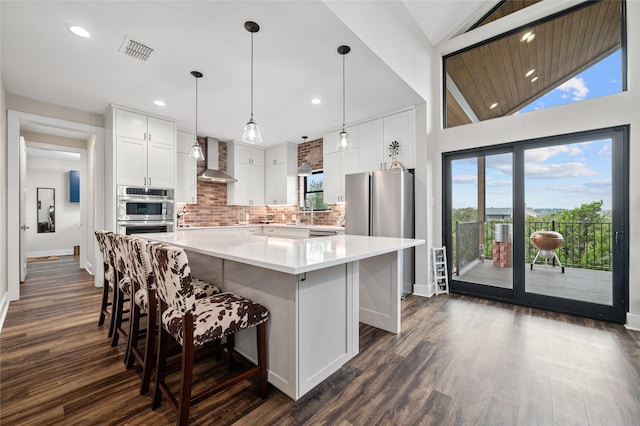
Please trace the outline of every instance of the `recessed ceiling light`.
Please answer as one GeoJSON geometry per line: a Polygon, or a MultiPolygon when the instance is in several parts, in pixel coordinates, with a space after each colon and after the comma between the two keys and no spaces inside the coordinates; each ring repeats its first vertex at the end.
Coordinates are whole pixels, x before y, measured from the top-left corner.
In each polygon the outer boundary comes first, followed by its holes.
{"type": "Polygon", "coordinates": [[[533,36],[535,37],[534,33],[532,31],[528,31],[521,37],[520,41],[523,42],[528,40],[529,38],[529,37],[533,36]]]}
{"type": "Polygon", "coordinates": [[[535,77],[531,79],[531,83],[532,83],[538,80],[538,76],[535,77]]]}
{"type": "Polygon", "coordinates": [[[84,38],[89,38],[91,35],[86,29],[80,26],[76,25],[69,24],[67,26],[69,30],[70,31],[77,36],[84,38]]]}
{"type": "Polygon", "coordinates": [[[164,106],[166,105],[164,101],[160,100],[155,100],[153,103],[158,106],[164,106]]]}
{"type": "Polygon", "coordinates": [[[498,103],[493,103],[490,107],[490,109],[493,109],[498,106],[498,103]]]}
{"type": "Polygon", "coordinates": [[[528,77],[532,75],[535,71],[535,69],[530,69],[525,75],[525,77],[528,77]]]}
{"type": "Polygon", "coordinates": [[[311,101],[311,103],[317,105],[317,104],[321,104],[321,99],[317,98],[313,98],[311,101]]]}

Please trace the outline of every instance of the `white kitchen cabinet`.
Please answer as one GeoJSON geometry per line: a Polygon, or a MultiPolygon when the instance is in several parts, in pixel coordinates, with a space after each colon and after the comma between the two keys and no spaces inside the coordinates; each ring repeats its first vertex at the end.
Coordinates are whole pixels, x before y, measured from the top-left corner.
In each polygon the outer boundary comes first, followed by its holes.
{"type": "MultiPolygon", "coordinates": [[[[385,161],[387,161],[384,154],[383,143],[384,139],[383,134],[383,118],[364,123],[359,125],[359,142],[360,146],[359,155],[359,171],[363,172],[367,172],[386,169],[385,161]]],[[[387,163],[390,165],[390,161],[387,163]]]]}
{"type": "Polygon", "coordinates": [[[175,145],[175,126],[173,122],[121,109],[116,109],[116,134],[123,137],[154,142],[158,144],[171,145],[175,145]]]}
{"type": "Polygon", "coordinates": [[[324,190],[324,202],[328,204],[340,203],[345,202],[344,194],[345,186],[345,175],[359,172],[358,161],[358,149],[332,153],[324,155],[323,160],[324,190]]]}
{"type": "Polygon", "coordinates": [[[359,171],[364,172],[387,169],[391,167],[393,160],[389,146],[396,140],[398,144],[398,153],[396,159],[402,163],[405,168],[415,168],[414,152],[415,148],[415,113],[413,109],[363,123],[358,126],[359,138],[359,171]]]}
{"type": "Polygon", "coordinates": [[[146,116],[142,114],[116,108],[115,113],[116,118],[114,123],[116,138],[116,174],[116,185],[125,185],[170,188],[175,188],[176,149],[175,138],[175,124],[170,121],[146,116]]]}
{"type": "Polygon", "coordinates": [[[257,206],[264,205],[265,186],[264,155],[264,150],[240,144],[234,143],[227,143],[227,168],[230,175],[237,179],[237,182],[227,184],[227,205],[236,205],[257,206]]]}
{"type": "Polygon", "coordinates": [[[359,169],[358,147],[359,143],[358,126],[353,126],[345,128],[352,142],[353,149],[345,151],[337,151],[336,146],[339,136],[339,130],[334,131],[323,135],[323,182],[324,202],[328,204],[340,203],[344,202],[344,175],[352,173],[357,173],[359,169]]]}
{"type": "Polygon", "coordinates": [[[264,166],[265,162],[264,163],[265,154],[263,149],[248,146],[239,144],[234,144],[235,150],[235,162],[259,166],[264,166]]]}
{"type": "Polygon", "coordinates": [[[399,151],[396,159],[402,163],[405,168],[415,168],[415,110],[410,110],[384,117],[383,121],[384,133],[383,141],[384,157],[387,162],[387,168],[391,166],[392,158],[388,155],[390,154],[389,147],[396,140],[399,145],[399,151]]]}
{"type": "Polygon", "coordinates": [[[197,162],[188,157],[195,140],[195,134],[178,130],[177,133],[177,163],[176,167],[177,171],[175,191],[175,202],[181,204],[193,204],[197,203],[197,162]]]}
{"type": "Polygon", "coordinates": [[[297,204],[297,145],[293,143],[288,143],[265,151],[265,203],[268,205],[292,205],[297,204]]]}

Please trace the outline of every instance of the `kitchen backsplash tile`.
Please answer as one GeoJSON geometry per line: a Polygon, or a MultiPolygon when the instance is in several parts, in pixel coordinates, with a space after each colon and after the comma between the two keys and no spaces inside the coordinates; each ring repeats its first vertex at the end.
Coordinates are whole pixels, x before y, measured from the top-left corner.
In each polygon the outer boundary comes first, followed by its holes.
{"type": "MultiPolygon", "coordinates": [[[[298,206],[227,206],[227,184],[203,181],[198,181],[198,204],[178,205],[178,211],[182,214],[183,208],[187,212],[178,219],[178,226],[218,226],[233,225],[244,220],[245,214],[249,214],[250,223],[260,223],[265,222],[272,217],[274,223],[290,223],[294,214],[300,219],[301,223],[306,224],[310,223],[310,213],[301,212],[298,206]]],[[[298,145],[298,166],[305,159],[313,170],[323,169],[322,138],[298,145]]],[[[330,205],[331,211],[314,211],[314,225],[335,225],[339,223],[340,217],[344,212],[344,205],[330,205]]],[[[219,170],[227,171],[227,147],[226,143],[219,143],[219,170]]],[[[199,137],[198,142],[206,154],[206,144],[206,137],[199,137]]],[[[206,160],[198,163],[198,174],[203,172],[207,165],[206,160]]]]}

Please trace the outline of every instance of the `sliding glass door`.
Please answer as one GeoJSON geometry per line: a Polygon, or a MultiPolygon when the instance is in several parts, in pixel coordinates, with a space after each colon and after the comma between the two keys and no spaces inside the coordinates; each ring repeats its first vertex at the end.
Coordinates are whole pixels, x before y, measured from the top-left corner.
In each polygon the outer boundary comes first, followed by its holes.
{"type": "Polygon", "coordinates": [[[627,296],[627,251],[626,234],[628,203],[628,184],[626,127],[523,142],[501,147],[447,155],[445,159],[445,240],[449,250],[452,291],[503,300],[617,322],[624,322],[627,296]]]}
{"type": "Polygon", "coordinates": [[[498,297],[512,298],[513,290],[512,209],[513,201],[513,192],[512,171],[513,155],[509,152],[504,153],[480,154],[454,159],[450,162],[451,178],[450,182],[451,196],[450,222],[447,228],[450,232],[451,238],[450,246],[452,279],[460,283],[469,283],[463,288],[485,287],[482,291],[498,297]]]}

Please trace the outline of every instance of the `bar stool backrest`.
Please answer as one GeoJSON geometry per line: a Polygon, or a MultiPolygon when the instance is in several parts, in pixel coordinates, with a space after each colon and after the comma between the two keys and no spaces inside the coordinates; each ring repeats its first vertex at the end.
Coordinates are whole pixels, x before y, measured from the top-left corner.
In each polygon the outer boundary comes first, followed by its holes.
{"type": "MultiPolygon", "coordinates": [[[[95,233],[96,237],[103,260],[104,265],[105,269],[104,272],[105,278],[109,279],[109,280],[113,279],[115,271],[114,270],[115,261],[114,260],[114,255],[111,241],[113,233],[109,231],[100,230],[96,230],[95,233]]],[[[113,281],[112,284],[116,284],[113,281]]]]}
{"type": "Polygon", "coordinates": [[[170,307],[177,310],[183,315],[194,312],[196,299],[194,292],[188,258],[184,250],[176,247],[156,242],[150,242],[147,246],[148,248],[150,261],[156,281],[156,293],[158,297],[170,307]]]}
{"type": "Polygon", "coordinates": [[[122,240],[130,262],[129,274],[130,278],[136,283],[136,287],[143,288],[146,290],[155,289],[155,284],[154,275],[152,272],[151,266],[147,249],[148,240],[133,236],[128,236],[122,240]]]}

